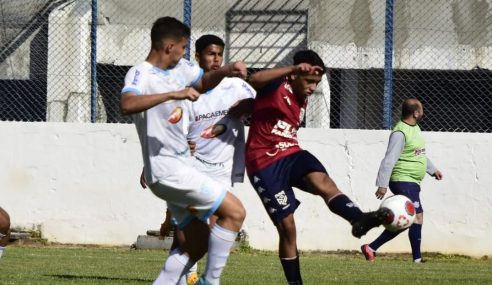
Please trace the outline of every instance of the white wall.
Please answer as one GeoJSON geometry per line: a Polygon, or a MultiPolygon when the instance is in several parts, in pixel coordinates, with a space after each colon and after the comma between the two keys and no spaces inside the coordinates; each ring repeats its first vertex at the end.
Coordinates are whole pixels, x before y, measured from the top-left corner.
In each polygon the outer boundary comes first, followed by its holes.
{"type": "MultiPolygon", "coordinates": [[[[138,180],[142,165],[137,135],[133,125],[53,123],[24,123],[0,122],[0,131],[3,139],[0,151],[0,203],[11,215],[13,226],[30,229],[38,227],[50,242],[119,245],[131,244],[148,229],[157,229],[162,221],[165,203],[139,187],[138,180]]],[[[443,172],[445,179],[439,182],[428,177],[422,184],[423,191],[421,195],[425,212],[425,222],[423,232],[423,250],[465,254],[477,256],[492,254],[492,200],[491,153],[492,138],[491,134],[425,133],[428,155],[443,172]]],[[[376,209],[380,202],[374,198],[374,183],[379,163],[384,154],[388,131],[372,131],[300,129],[301,146],[318,156],[340,188],[351,197],[365,210],[376,209]]],[[[300,248],[325,250],[358,249],[361,243],[371,241],[380,231],[374,230],[361,240],[351,237],[349,224],[328,211],[320,198],[297,192],[302,203],[296,214],[300,248]]],[[[254,191],[247,182],[233,189],[245,204],[248,214],[244,228],[249,233],[251,246],[255,248],[275,250],[277,246],[276,232],[254,191]]],[[[380,250],[389,251],[410,251],[407,238],[405,233],[380,250]]]]}

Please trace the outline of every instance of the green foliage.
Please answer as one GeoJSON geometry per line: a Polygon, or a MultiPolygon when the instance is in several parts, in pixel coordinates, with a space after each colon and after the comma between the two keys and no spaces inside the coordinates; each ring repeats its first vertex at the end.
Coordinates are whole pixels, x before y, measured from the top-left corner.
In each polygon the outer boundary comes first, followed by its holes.
{"type": "MultiPolygon", "coordinates": [[[[160,250],[136,250],[124,248],[49,246],[29,247],[25,246],[9,246],[0,260],[0,284],[151,284],[162,266],[168,252],[160,250]]],[[[374,263],[366,262],[360,253],[353,251],[342,251],[340,252],[301,252],[301,267],[305,284],[461,284],[492,284],[492,262],[489,258],[475,259],[464,256],[445,255],[434,253],[424,253],[427,263],[414,265],[409,254],[380,254],[374,263]]],[[[221,284],[285,284],[284,278],[277,253],[252,249],[245,244],[234,251],[224,272],[221,284]]],[[[200,262],[200,269],[203,270],[204,262],[200,262]]]]}

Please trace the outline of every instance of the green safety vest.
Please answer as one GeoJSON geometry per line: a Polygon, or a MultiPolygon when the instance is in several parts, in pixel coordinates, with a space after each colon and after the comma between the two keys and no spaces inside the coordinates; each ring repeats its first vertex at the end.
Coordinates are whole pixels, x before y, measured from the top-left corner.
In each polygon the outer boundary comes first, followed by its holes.
{"type": "Polygon", "coordinates": [[[393,132],[402,132],[405,137],[405,144],[402,152],[392,171],[392,174],[390,180],[395,182],[399,181],[420,183],[426,174],[427,165],[427,161],[425,153],[425,142],[421,135],[420,127],[417,125],[412,126],[400,120],[393,129],[393,132]]]}

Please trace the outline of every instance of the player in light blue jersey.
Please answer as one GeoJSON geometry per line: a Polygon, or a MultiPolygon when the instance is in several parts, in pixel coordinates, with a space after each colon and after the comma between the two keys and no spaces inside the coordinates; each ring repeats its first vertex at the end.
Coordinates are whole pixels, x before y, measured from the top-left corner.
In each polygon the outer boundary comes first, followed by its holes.
{"type": "MultiPolygon", "coordinates": [[[[244,130],[244,125],[241,120],[243,116],[251,113],[256,92],[247,82],[238,78],[224,78],[215,88],[203,94],[194,102],[187,101],[188,107],[190,111],[187,138],[193,155],[196,160],[194,165],[198,170],[224,185],[231,185],[237,182],[243,182],[245,167],[243,158],[245,145],[244,130]]],[[[223,62],[224,43],[222,39],[214,35],[203,35],[195,42],[195,58],[205,73],[220,69],[223,62]]],[[[161,236],[165,236],[172,230],[169,209],[166,213],[166,220],[161,226],[161,236]]],[[[181,230],[175,228],[172,249],[184,242],[185,239],[181,230]]],[[[197,281],[196,264],[187,275],[187,284],[193,284],[197,281]]],[[[214,214],[209,220],[212,228],[217,218],[214,214]]],[[[145,182],[142,175],[141,184],[145,188],[145,182]]]]}
{"type": "Polygon", "coordinates": [[[146,61],[131,68],[125,78],[125,86],[122,91],[120,107],[123,114],[132,114],[141,143],[144,165],[144,176],[152,192],[160,198],[164,199],[185,236],[186,241],[178,248],[172,251],[154,284],[178,284],[190,267],[208,251],[208,257],[205,271],[200,280],[200,284],[219,284],[219,279],[235,239],[245,217],[245,210],[240,201],[229,191],[228,187],[217,182],[193,168],[194,160],[190,154],[185,132],[186,120],[189,115],[189,108],[186,100],[195,101],[204,92],[214,87],[226,76],[246,76],[246,66],[240,62],[233,63],[216,70],[204,74],[201,68],[182,58],[190,33],[189,27],[171,17],[158,18],[151,30],[152,47],[146,61]],[[213,214],[219,216],[216,225],[210,230],[206,221],[213,214]]]}

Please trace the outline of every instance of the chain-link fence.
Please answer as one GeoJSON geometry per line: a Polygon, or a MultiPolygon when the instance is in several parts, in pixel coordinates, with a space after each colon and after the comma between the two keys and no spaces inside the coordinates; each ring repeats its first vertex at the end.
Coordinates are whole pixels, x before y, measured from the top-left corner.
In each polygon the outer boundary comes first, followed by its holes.
{"type": "Polygon", "coordinates": [[[175,17],[191,25],[192,33],[189,55],[194,58],[194,42],[200,35],[211,33],[221,37],[226,41],[225,61],[243,60],[252,70],[291,64],[292,55],[298,50],[309,48],[319,53],[329,68],[329,72],[309,101],[306,119],[306,127],[369,129],[387,128],[398,120],[402,99],[415,96],[423,101],[426,115],[421,127],[426,130],[488,132],[492,130],[491,100],[492,75],[490,71],[492,50],[492,0],[426,0],[404,1],[380,0],[180,0],[22,0],[12,1],[0,0],[0,121],[130,122],[129,118],[120,115],[118,105],[124,76],[130,67],[144,60],[150,48],[150,27],[157,18],[166,15],[175,17]]]}

